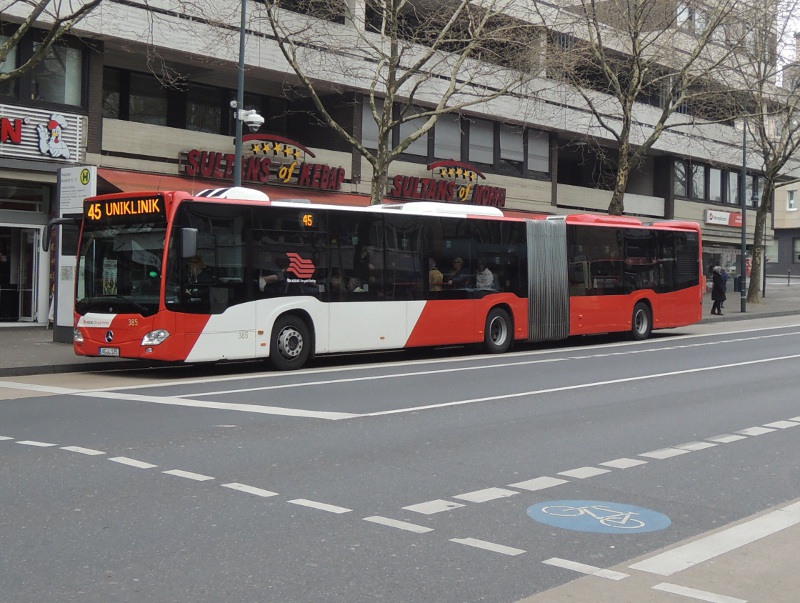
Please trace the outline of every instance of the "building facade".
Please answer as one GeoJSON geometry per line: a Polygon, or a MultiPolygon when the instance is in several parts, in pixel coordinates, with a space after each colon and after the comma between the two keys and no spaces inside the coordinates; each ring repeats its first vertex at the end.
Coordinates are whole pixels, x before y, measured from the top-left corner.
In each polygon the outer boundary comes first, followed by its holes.
{"type": "MultiPolygon", "coordinates": [[[[53,253],[41,251],[46,220],[64,213],[62,200],[65,168],[96,167],[96,192],[164,189],[197,191],[228,185],[233,181],[235,117],[230,102],[236,99],[239,29],[237,3],[222,3],[228,10],[228,22],[186,16],[178,2],[119,2],[108,0],[78,25],[79,34],[56,45],[38,68],[0,86],[0,286],[3,324],[46,323],[71,276],[69,265],[61,265],[53,258],[74,253],[74,233],[64,229],[53,253]]],[[[553,85],[541,96],[502,98],[457,114],[442,116],[430,132],[410,146],[390,168],[387,201],[433,200],[494,205],[518,212],[561,214],[584,211],[606,213],[611,198],[607,156],[615,151],[613,141],[586,130],[587,110],[579,96],[563,94],[553,85]]],[[[304,93],[276,46],[265,23],[254,16],[246,23],[245,106],[265,116],[264,126],[244,137],[243,185],[259,188],[274,198],[308,198],[316,202],[368,205],[372,173],[369,163],[321,122],[311,97],[304,93]]],[[[706,264],[738,265],[742,224],[739,190],[741,167],[741,127],[729,123],[706,126],[698,136],[679,129],[665,132],[631,178],[625,197],[625,213],[645,218],[693,220],[703,225],[706,264]]],[[[323,104],[367,147],[375,146],[377,134],[365,90],[340,73],[318,84],[323,104]]],[[[747,231],[751,240],[755,214],[752,198],[758,193],[761,180],[753,162],[747,174],[747,231]]],[[[29,35],[0,69],[7,70],[34,52],[43,32],[29,35]]],[[[24,16],[13,6],[0,26],[1,41],[24,16]]],[[[656,121],[659,107],[642,104],[638,117],[656,121]]],[[[395,144],[406,134],[398,127],[395,144]]],[[[256,3],[247,3],[248,11],[257,11],[256,3]]]]}

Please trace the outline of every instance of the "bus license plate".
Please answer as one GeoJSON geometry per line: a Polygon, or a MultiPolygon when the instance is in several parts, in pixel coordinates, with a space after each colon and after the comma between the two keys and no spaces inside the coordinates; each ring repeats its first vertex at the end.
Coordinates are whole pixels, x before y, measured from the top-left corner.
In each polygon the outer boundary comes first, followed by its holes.
{"type": "Polygon", "coordinates": [[[99,356],[120,356],[120,348],[104,347],[99,347],[99,356]]]}

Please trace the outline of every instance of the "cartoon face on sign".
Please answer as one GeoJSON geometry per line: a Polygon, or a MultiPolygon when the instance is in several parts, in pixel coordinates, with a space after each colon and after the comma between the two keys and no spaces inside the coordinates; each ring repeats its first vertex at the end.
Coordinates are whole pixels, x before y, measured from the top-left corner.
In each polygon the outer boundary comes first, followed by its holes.
{"type": "Polygon", "coordinates": [[[47,126],[41,124],[37,126],[37,131],[39,138],[39,148],[41,153],[48,154],[52,157],[57,158],[70,158],[69,149],[62,136],[62,132],[68,125],[66,118],[60,114],[52,114],[47,126]]]}

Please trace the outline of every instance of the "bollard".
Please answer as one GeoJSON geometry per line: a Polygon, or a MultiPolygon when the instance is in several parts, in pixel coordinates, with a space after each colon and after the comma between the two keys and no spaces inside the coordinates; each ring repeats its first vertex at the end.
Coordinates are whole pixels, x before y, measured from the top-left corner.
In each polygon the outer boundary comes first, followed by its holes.
{"type": "Polygon", "coordinates": [[[787,286],[790,286],[791,272],[791,270],[788,270],[787,275],[787,286]]]}

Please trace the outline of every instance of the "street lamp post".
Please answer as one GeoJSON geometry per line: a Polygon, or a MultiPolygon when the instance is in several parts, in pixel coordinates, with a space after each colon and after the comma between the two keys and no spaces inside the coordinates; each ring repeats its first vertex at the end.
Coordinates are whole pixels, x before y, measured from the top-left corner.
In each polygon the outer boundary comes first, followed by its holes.
{"type": "Polygon", "coordinates": [[[246,0],[241,0],[241,16],[237,78],[237,99],[231,102],[231,106],[235,109],[234,115],[236,119],[235,128],[234,184],[235,188],[241,186],[242,176],[243,130],[243,122],[246,122],[251,131],[256,132],[264,122],[264,118],[254,110],[244,110],[244,73],[246,26],[246,0]]]}
{"type": "Polygon", "coordinates": [[[746,216],[747,210],[746,203],[747,197],[746,193],[747,173],[747,116],[743,113],[743,152],[741,173],[740,194],[741,222],[741,258],[739,275],[740,289],[740,312],[746,313],[746,289],[745,285],[746,277],[746,216]]]}

